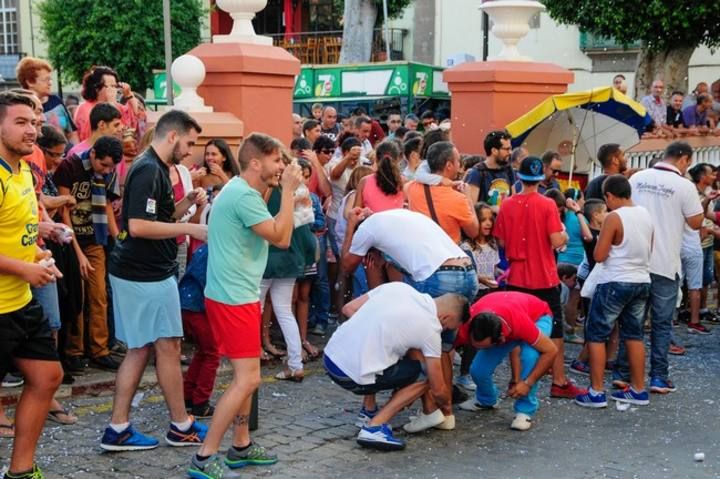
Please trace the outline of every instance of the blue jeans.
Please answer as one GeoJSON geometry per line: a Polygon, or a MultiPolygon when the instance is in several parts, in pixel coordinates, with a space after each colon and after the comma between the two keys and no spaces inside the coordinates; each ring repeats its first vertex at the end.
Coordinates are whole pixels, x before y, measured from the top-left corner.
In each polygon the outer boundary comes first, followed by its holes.
{"type": "MultiPolygon", "coordinates": [[[[672,337],[672,321],[675,312],[678,293],[678,278],[672,279],[651,273],[651,279],[649,305],[652,316],[650,368],[650,378],[657,377],[664,380],[668,380],[668,353],[672,337]]],[[[622,378],[629,378],[630,372],[624,345],[621,340],[619,347],[615,373],[622,378]]]]}
{"type": "MultiPolygon", "coordinates": [[[[405,282],[415,288],[418,292],[427,294],[434,298],[441,296],[448,293],[453,293],[466,297],[469,302],[473,301],[479,288],[477,273],[473,267],[466,271],[454,270],[446,270],[438,269],[429,277],[422,281],[414,281],[411,276],[405,274],[405,282]]],[[[443,331],[441,335],[442,341],[442,349],[446,352],[451,351],[456,335],[456,331],[448,329],[443,331]]]]}
{"type": "MultiPolygon", "coordinates": [[[[521,341],[513,341],[502,345],[478,350],[470,368],[470,373],[476,386],[476,399],[479,404],[486,406],[492,406],[497,402],[498,392],[493,380],[493,375],[497,367],[510,353],[516,346],[520,346],[521,379],[527,378],[535,367],[540,356],[539,352],[529,344],[521,341]]],[[[536,382],[531,388],[527,396],[515,400],[514,407],[515,412],[522,413],[532,416],[537,412],[539,405],[536,395],[538,386],[536,382]]],[[[546,315],[541,317],[535,324],[545,336],[549,336],[552,330],[553,316],[546,315]]]]}
{"type": "Polygon", "coordinates": [[[43,312],[47,318],[51,329],[54,331],[58,331],[61,327],[61,321],[58,294],[58,286],[56,282],[50,282],[44,286],[36,288],[31,288],[33,298],[39,303],[42,308],[43,312]]]}
{"type": "Polygon", "coordinates": [[[710,285],[714,280],[714,246],[710,246],[703,249],[703,286],[705,287],[710,285]]]}
{"type": "Polygon", "coordinates": [[[360,385],[356,383],[334,364],[326,354],[323,358],[324,367],[329,377],[337,384],[343,388],[358,395],[366,395],[375,394],[381,391],[400,389],[419,381],[418,380],[422,371],[421,361],[404,358],[375,376],[375,383],[366,385],[360,385]]]}
{"type": "Polygon", "coordinates": [[[650,283],[609,282],[597,285],[593,298],[585,331],[586,331],[585,340],[588,342],[603,343],[608,340],[616,320],[619,324],[621,339],[630,340],[643,340],[643,329],[650,291],[650,283]]]}
{"type": "Polygon", "coordinates": [[[327,236],[323,234],[317,237],[319,245],[320,257],[317,266],[317,274],[313,282],[311,292],[311,305],[308,323],[311,327],[317,325],[326,327],[328,323],[328,318],[331,299],[330,296],[330,289],[328,279],[327,244],[327,236]]]}
{"type": "Polygon", "coordinates": [[[338,243],[335,232],[335,228],[337,220],[326,216],[327,234],[327,241],[337,260],[339,262],[341,261],[339,248],[338,243]]]}

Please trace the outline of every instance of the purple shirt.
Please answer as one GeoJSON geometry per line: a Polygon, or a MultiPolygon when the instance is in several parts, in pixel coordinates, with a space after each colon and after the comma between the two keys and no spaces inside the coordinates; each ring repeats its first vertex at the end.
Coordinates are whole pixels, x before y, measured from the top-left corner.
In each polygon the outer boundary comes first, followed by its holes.
{"type": "Polygon", "coordinates": [[[707,117],[708,109],[701,113],[697,113],[697,105],[691,105],[683,109],[683,117],[686,123],[689,127],[696,126],[707,126],[707,117]]]}

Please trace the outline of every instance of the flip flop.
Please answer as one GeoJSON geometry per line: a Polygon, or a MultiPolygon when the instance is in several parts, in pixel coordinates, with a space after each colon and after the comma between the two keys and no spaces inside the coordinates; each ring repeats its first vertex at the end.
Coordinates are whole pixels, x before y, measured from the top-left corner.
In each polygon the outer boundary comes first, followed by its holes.
{"type": "Polygon", "coordinates": [[[78,422],[78,417],[72,416],[67,410],[63,409],[61,410],[53,410],[49,411],[47,419],[62,425],[72,425],[78,422]]]}
{"type": "Polygon", "coordinates": [[[12,424],[0,424],[0,438],[14,438],[15,436],[15,432],[14,425],[12,424]]]}

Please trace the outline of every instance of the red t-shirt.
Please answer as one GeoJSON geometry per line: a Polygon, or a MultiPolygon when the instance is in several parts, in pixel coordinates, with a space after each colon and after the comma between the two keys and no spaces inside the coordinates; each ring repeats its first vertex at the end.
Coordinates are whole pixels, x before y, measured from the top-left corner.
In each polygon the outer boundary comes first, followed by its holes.
{"type": "MultiPolygon", "coordinates": [[[[517,292],[498,292],[485,295],[470,307],[470,317],[472,318],[481,312],[493,312],[502,318],[502,334],[506,341],[521,341],[531,345],[535,344],[539,338],[541,333],[535,323],[543,316],[553,316],[547,303],[529,294],[517,292]]],[[[470,320],[459,328],[455,346],[468,344],[470,337],[470,320]]]]}
{"type": "Polygon", "coordinates": [[[557,272],[557,266],[553,249],[550,239],[550,234],[561,232],[563,228],[555,201],[534,192],[529,194],[518,194],[504,200],[500,208],[493,234],[504,242],[505,253],[510,265],[507,284],[527,289],[545,289],[557,286],[560,282],[557,272]]]}

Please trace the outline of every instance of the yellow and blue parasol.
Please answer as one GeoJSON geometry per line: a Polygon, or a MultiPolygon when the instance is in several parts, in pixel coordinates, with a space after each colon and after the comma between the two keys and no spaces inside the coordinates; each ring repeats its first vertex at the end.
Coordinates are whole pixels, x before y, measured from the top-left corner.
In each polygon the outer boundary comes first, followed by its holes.
{"type": "Polygon", "coordinates": [[[642,135],[651,123],[652,119],[643,106],[611,87],[603,87],[587,91],[563,94],[550,97],[524,115],[509,124],[506,128],[512,137],[513,147],[525,146],[531,154],[539,155],[548,150],[556,150],[563,156],[566,168],[569,172],[571,184],[573,173],[576,167],[581,172],[588,172],[600,146],[607,143],[617,143],[625,150],[638,143],[642,135]]]}

